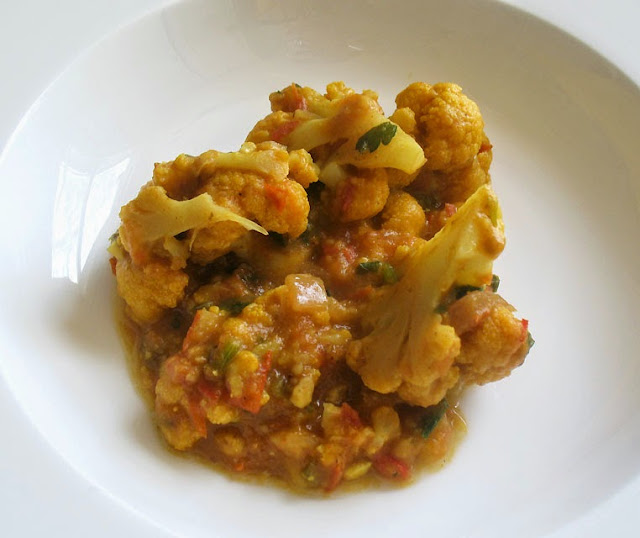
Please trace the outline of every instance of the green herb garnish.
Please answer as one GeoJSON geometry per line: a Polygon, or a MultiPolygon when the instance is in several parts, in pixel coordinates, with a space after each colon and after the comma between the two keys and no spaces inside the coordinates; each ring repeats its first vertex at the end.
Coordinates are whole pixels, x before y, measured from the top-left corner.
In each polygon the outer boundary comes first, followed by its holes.
{"type": "Polygon", "coordinates": [[[485,288],[471,285],[463,285],[461,286],[457,286],[454,290],[453,296],[455,301],[463,297],[469,293],[473,291],[481,291],[485,288]]]}
{"type": "Polygon", "coordinates": [[[216,306],[216,303],[213,301],[208,301],[203,303],[202,303],[195,306],[193,310],[195,311],[203,309],[207,309],[213,306],[216,306]]]}
{"type": "Polygon", "coordinates": [[[430,211],[439,210],[444,207],[444,203],[439,198],[434,195],[428,194],[413,194],[414,197],[418,202],[423,209],[430,211]]]}
{"type": "Polygon", "coordinates": [[[383,280],[385,284],[393,284],[398,281],[398,277],[396,272],[393,266],[387,263],[382,263],[380,269],[383,280]]]}
{"type": "Polygon", "coordinates": [[[219,306],[220,308],[229,312],[231,316],[236,316],[240,314],[245,307],[252,303],[249,301],[245,301],[237,299],[230,299],[220,303],[219,306]]]}
{"type": "Polygon", "coordinates": [[[420,421],[419,427],[423,438],[428,438],[444,415],[449,406],[449,405],[446,399],[442,399],[437,405],[427,408],[424,415],[420,421]]]}
{"type": "Polygon", "coordinates": [[[240,350],[240,344],[235,341],[226,342],[221,350],[216,349],[212,360],[212,366],[217,370],[223,372],[240,350]]]}
{"type": "Polygon", "coordinates": [[[395,284],[398,280],[398,276],[393,266],[389,263],[376,260],[362,262],[357,266],[356,271],[361,274],[366,273],[374,273],[380,275],[385,284],[395,284]]]}
{"type": "Polygon", "coordinates": [[[498,275],[493,274],[492,276],[492,280],[490,286],[492,290],[494,293],[498,291],[499,286],[500,282],[500,279],[498,275]]]}
{"type": "Polygon", "coordinates": [[[382,262],[378,261],[366,261],[358,264],[357,268],[357,272],[362,273],[372,272],[373,273],[378,273],[380,269],[382,262]]]}
{"type": "Polygon", "coordinates": [[[380,144],[387,145],[391,142],[397,131],[397,125],[390,122],[385,122],[371,129],[361,136],[356,143],[356,150],[361,153],[372,152],[378,148],[380,144]]]}
{"type": "Polygon", "coordinates": [[[527,335],[527,342],[528,350],[530,350],[533,346],[535,343],[535,341],[532,336],[530,332],[528,332],[527,335]]]}

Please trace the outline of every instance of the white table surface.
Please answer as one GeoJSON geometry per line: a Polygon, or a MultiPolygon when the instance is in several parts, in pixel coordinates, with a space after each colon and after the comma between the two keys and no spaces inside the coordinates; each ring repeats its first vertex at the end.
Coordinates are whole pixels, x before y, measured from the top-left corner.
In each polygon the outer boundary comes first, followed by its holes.
{"type": "MultiPolygon", "coordinates": [[[[0,377],[0,422],[3,428],[3,441],[0,446],[0,534],[7,537],[22,536],[26,537],[91,536],[95,538],[120,536],[159,537],[170,536],[83,479],[55,454],[23,415],[5,384],[0,377]],[[29,467],[17,467],[16,461],[30,461],[29,467]]],[[[38,96],[74,58],[101,37],[167,2],[162,0],[27,0],[13,3],[6,0],[0,4],[0,72],[2,76],[0,87],[0,147],[4,147],[23,115],[38,96]]],[[[587,43],[623,70],[636,84],[640,84],[640,31],[640,1],[632,0],[506,0],[510,4],[518,6],[553,23],[587,43]]],[[[614,536],[623,538],[640,535],[640,481],[637,477],[627,487],[583,518],[553,534],[553,538],[614,536]]]]}

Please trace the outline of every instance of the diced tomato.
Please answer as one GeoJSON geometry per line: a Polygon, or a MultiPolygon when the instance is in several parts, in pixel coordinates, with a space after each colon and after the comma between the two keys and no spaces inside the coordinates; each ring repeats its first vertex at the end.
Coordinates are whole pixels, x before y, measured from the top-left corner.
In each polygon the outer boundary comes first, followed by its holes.
{"type": "Polygon", "coordinates": [[[294,83],[289,86],[285,92],[286,98],[284,110],[290,112],[297,110],[307,110],[307,105],[306,101],[304,97],[299,90],[298,86],[294,83]]]}
{"type": "Polygon", "coordinates": [[[343,403],[341,407],[341,417],[346,425],[352,428],[362,428],[362,422],[356,410],[351,407],[348,403],[343,403]]]}
{"type": "Polygon", "coordinates": [[[165,362],[164,367],[167,376],[172,383],[179,385],[188,385],[187,378],[193,374],[196,367],[185,357],[180,353],[171,357],[165,362]]]}
{"type": "Polygon", "coordinates": [[[270,132],[270,139],[279,143],[283,143],[288,135],[301,123],[297,120],[293,120],[282,124],[275,128],[270,132]]]}
{"type": "Polygon", "coordinates": [[[270,183],[265,183],[264,190],[266,196],[273,205],[277,211],[281,212],[285,208],[286,204],[286,192],[282,186],[276,184],[270,183]]]}
{"type": "Polygon", "coordinates": [[[383,454],[376,457],[373,461],[373,467],[380,475],[387,479],[406,480],[410,477],[410,471],[409,467],[406,463],[390,454],[383,454]]]}
{"type": "Polygon", "coordinates": [[[203,437],[207,437],[207,425],[206,414],[203,408],[202,408],[199,395],[193,395],[189,400],[189,404],[187,410],[187,412],[196,432],[203,437]]]}
{"type": "Polygon", "coordinates": [[[209,382],[202,378],[197,385],[197,389],[203,398],[207,399],[210,403],[214,403],[218,401],[222,394],[222,390],[214,386],[209,382]]]}
{"type": "Polygon", "coordinates": [[[330,492],[336,489],[342,480],[344,473],[344,465],[338,464],[333,467],[330,472],[329,478],[324,488],[325,492],[330,492]]]}
{"type": "Polygon", "coordinates": [[[230,398],[229,402],[235,406],[250,412],[254,414],[258,413],[262,405],[262,397],[266,384],[269,371],[271,367],[272,357],[272,352],[270,351],[265,354],[257,371],[249,379],[245,381],[243,393],[240,397],[234,398],[230,398]]]}
{"type": "Polygon", "coordinates": [[[349,298],[355,300],[365,300],[370,298],[372,294],[374,289],[370,284],[366,286],[362,287],[349,294],[349,298]]]}
{"type": "Polygon", "coordinates": [[[191,325],[188,330],[182,345],[182,351],[188,350],[195,342],[195,337],[198,330],[197,328],[204,311],[200,309],[196,311],[193,321],[191,325]]]}
{"type": "Polygon", "coordinates": [[[457,211],[457,207],[453,204],[447,203],[446,202],[444,208],[446,216],[449,217],[453,216],[457,211]]]}
{"type": "Polygon", "coordinates": [[[524,341],[527,337],[528,331],[529,321],[525,319],[523,319],[521,320],[522,330],[522,340],[524,341]]]}
{"type": "Polygon", "coordinates": [[[109,261],[113,275],[116,275],[116,270],[117,260],[115,257],[111,257],[109,261]]]}

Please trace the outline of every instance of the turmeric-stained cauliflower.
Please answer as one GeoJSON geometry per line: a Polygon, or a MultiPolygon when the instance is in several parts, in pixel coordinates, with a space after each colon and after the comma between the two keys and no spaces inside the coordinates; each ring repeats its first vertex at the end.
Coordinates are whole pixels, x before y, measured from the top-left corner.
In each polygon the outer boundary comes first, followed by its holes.
{"type": "Polygon", "coordinates": [[[347,357],[348,364],[358,373],[369,388],[382,393],[397,392],[402,399],[413,404],[425,406],[436,405],[459,380],[459,369],[454,365],[461,349],[460,339],[452,326],[443,324],[438,308],[444,303],[446,294],[456,287],[463,286],[479,287],[490,283],[492,275],[492,262],[501,252],[504,246],[503,226],[497,199],[488,187],[483,187],[470,197],[440,233],[430,240],[419,243],[407,259],[400,281],[393,286],[383,289],[364,314],[363,327],[369,333],[361,339],[352,341],[347,357]]]}
{"type": "Polygon", "coordinates": [[[356,91],[342,82],[332,82],[323,93],[293,83],[270,95],[271,112],[256,123],[237,152],[210,150],[196,156],[185,154],[155,165],[151,181],[120,212],[121,223],[110,244],[111,264],[124,307],[138,384],[152,402],[158,428],[171,448],[199,455],[234,473],[272,477],[297,490],[331,492],[343,483],[377,480],[406,483],[422,467],[439,466],[449,458],[465,426],[456,408],[462,388],[504,378],[523,361],[533,342],[527,324],[498,293],[492,262],[504,248],[503,222],[489,172],[493,151],[477,106],[453,83],[413,83],[398,95],[396,112],[386,117],[373,90],[356,91]]]}
{"type": "MultiPolygon", "coordinates": [[[[422,147],[427,159],[426,167],[431,170],[450,170],[458,168],[469,162],[478,152],[482,143],[484,123],[477,104],[464,95],[459,85],[448,83],[439,83],[432,86],[422,82],[417,82],[410,85],[395,98],[398,109],[393,115],[398,116],[403,114],[410,118],[412,113],[416,126],[411,133],[422,147]]],[[[406,124],[412,124],[411,119],[405,119],[406,124]]]]}
{"type": "Polygon", "coordinates": [[[461,352],[456,361],[465,383],[483,384],[501,379],[509,374],[515,368],[522,364],[531,344],[528,332],[528,322],[516,318],[513,312],[514,308],[499,295],[489,290],[473,291],[451,305],[447,312],[446,322],[454,327],[462,342],[461,352]]]}
{"type": "Polygon", "coordinates": [[[284,144],[291,150],[305,150],[311,153],[318,164],[320,181],[329,188],[324,198],[334,217],[343,222],[351,222],[371,217],[382,211],[390,188],[407,185],[426,161],[422,148],[396,124],[385,117],[374,92],[368,91],[357,93],[340,82],[328,85],[325,96],[309,88],[300,87],[294,84],[270,96],[273,112],[254,127],[246,140],[255,141],[273,140],[284,144]]]}

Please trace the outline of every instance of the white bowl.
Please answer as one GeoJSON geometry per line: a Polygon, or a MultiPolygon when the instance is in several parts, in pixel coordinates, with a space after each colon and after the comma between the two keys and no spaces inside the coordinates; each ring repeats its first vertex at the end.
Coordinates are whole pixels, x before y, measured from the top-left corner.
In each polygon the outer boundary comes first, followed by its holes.
{"type": "Polygon", "coordinates": [[[637,127],[640,123],[640,91],[600,56],[556,29],[502,4],[482,1],[368,3],[255,0],[250,2],[186,2],[152,13],[106,38],[71,66],[37,101],[1,156],[0,171],[5,187],[0,203],[4,298],[0,310],[1,374],[28,417],[56,453],[92,484],[166,531],[189,536],[350,536],[526,536],[552,532],[585,514],[636,478],[640,469],[639,308],[640,157],[637,151],[637,127]],[[493,178],[507,225],[508,247],[495,268],[502,278],[501,293],[529,319],[536,344],[524,366],[506,380],[471,391],[463,404],[470,431],[451,462],[437,474],[424,475],[406,489],[369,491],[319,500],[300,498],[272,488],[236,482],[165,450],[128,376],[113,317],[114,286],[105,249],[120,207],[149,179],[154,162],[208,149],[235,150],[255,121],[268,112],[268,93],[293,81],[318,88],[340,78],[357,89],[376,88],[389,114],[395,94],[413,80],[458,82],[481,106],[494,148],[493,178]]]}

